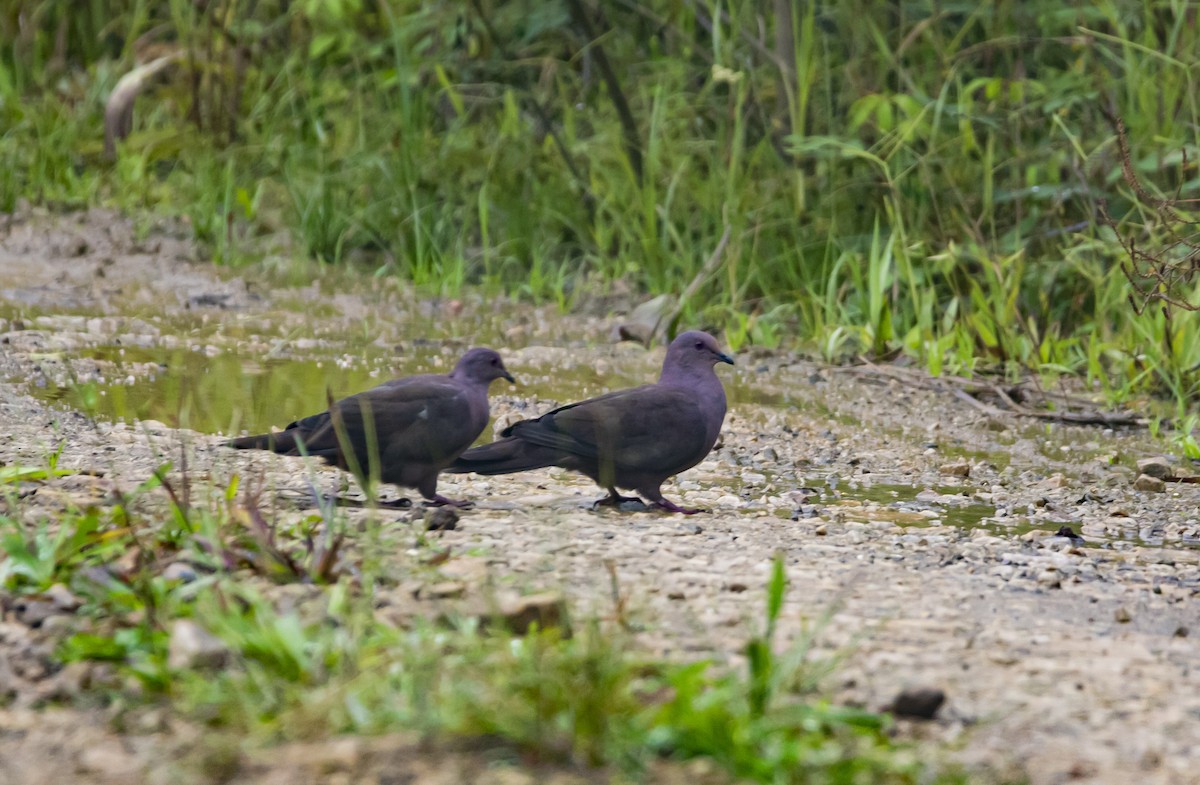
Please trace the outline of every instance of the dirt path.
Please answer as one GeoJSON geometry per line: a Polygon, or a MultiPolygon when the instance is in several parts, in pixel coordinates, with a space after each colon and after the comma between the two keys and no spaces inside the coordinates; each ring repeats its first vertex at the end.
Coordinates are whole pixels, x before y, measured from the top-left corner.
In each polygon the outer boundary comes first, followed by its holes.
{"type": "MultiPolygon", "coordinates": [[[[586,505],[599,494],[586,480],[552,470],[505,478],[447,477],[442,492],[481,500],[441,541],[454,549],[457,581],[562,590],[581,608],[611,613],[609,560],[646,648],[675,655],[734,659],[761,618],[764,583],[773,554],[784,553],[792,586],[784,612],[787,638],[831,613],[817,640],[817,654],[844,657],[828,686],[836,699],[879,709],[903,686],[938,686],[949,696],[937,722],[905,728],[909,734],[948,744],[955,758],[1005,777],[1027,773],[1030,783],[1200,783],[1200,614],[1195,603],[1200,581],[1200,485],[1170,483],[1164,493],[1135,491],[1133,464],[1159,449],[1144,435],[985,416],[956,399],[863,379],[784,356],[743,356],[729,385],[736,393],[721,447],[667,491],[672,498],[713,512],[689,518],[648,513],[592,512],[586,505]],[[1083,534],[1086,546],[1052,534],[1064,524],[1083,534]]],[[[61,443],[61,465],[104,471],[104,477],[74,476],[45,483],[33,497],[41,509],[103,498],[113,485],[133,488],[184,441],[196,470],[220,480],[235,472],[261,477],[277,492],[303,493],[305,472],[296,460],[233,453],[215,446],[215,438],[156,424],[114,425],[44,404],[26,391],[47,380],[142,372],[79,355],[88,346],[190,344],[209,354],[279,348],[270,336],[247,337],[247,323],[286,336],[307,329],[333,358],[347,353],[337,339],[367,322],[382,343],[412,341],[413,325],[450,312],[505,337],[507,367],[545,385],[583,365],[625,383],[654,377],[662,352],[603,342],[612,324],[607,318],[562,317],[531,309],[518,321],[483,304],[418,301],[396,286],[321,297],[319,285],[290,288],[255,278],[220,277],[209,265],[190,262],[187,244],[158,231],[139,241],[124,219],[98,212],[65,218],[18,216],[0,239],[0,427],[0,463],[40,463],[61,443]]],[[[178,724],[116,734],[84,710],[0,709],[0,780],[38,783],[49,770],[32,763],[50,754],[57,772],[97,782],[170,771],[171,750],[190,743],[178,724]]],[[[21,612],[10,607],[0,625],[0,687],[15,696],[45,694],[58,679],[21,612]]],[[[493,403],[498,417],[545,409],[552,402],[502,394],[493,403]]],[[[572,394],[603,382],[590,376],[572,394]]],[[[450,357],[459,341],[441,336],[450,357]]]]}

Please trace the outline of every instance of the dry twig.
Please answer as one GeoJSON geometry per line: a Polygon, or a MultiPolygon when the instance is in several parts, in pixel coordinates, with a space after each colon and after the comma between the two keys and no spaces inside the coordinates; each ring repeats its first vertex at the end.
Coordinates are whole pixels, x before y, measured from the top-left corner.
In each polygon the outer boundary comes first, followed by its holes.
{"type": "Polygon", "coordinates": [[[864,361],[862,365],[842,367],[835,370],[854,374],[864,378],[889,379],[920,389],[951,394],[989,416],[1014,415],[1052,421],[1084,425],[1101,425],[1106,427],[1145,426],[1150,421],[1134,412],[1108,412],[1097,409],[1088,399],[1059,393],[1047,393],[1028,383],[1006,386],[982,380],[955,376],[932,377],[919,370],[864,361]],[[1059,405],[1061,409],[1036,408],[1047,404],[1059,405]],[[986,397],[994,399],[999,405],[981,399],[986,397]]]}

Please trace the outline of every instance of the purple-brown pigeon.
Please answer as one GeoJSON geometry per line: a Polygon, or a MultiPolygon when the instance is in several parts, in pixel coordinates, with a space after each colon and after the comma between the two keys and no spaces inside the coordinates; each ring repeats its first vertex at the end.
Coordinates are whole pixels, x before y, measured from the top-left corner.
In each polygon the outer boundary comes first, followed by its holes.
{"type": "Polygon", "coordinates": [[[470,503],[450,500],[436,493],[438,475],[466,450],[488,424],[489,412],[487,393],[491,381],[502,378],[513,382],[498,353],[488,348],[474,348],[465,353],[449,375],[420,375],[392,380],[369,390],[335,402],[329,410],[290,423],[283,431],[237,438],[225,443],[237,449],[263,449],[286,455],[310,454],[345,469],[351,466],[342,449],[342,439],[352,447],[357,467],[368,476],[373,475],[371,440],[376,442],[379,462],[377,477],[384,482],[414,488],[432,505],[466,506],[470,503]]]}
{"type": "Polygon", "coordinates": [[[535,419],[518,422],[503,431],[501,440],[465,451],[447,470],[453,473],[472,472],[487,475],[503,474],[554,466],[582,472],[610,493],[596,504],[617,505],[638,499],[620,496],[616,488],[633,489],[656,507],[689,515],[701,510],[683,508],[662,497],[661,485],[666,479],[698,464],[714,446],[726,413],[726,395],[713,367],[719,362],[734,364],[710,334],[691,330],[678,336],[669,346],[658,383],[611,393],[561,407],[535,419]]]}

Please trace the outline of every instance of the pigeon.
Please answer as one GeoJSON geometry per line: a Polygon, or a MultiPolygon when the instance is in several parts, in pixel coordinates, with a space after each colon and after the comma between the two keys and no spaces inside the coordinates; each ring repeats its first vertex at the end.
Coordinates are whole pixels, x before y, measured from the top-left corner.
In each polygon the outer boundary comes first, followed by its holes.
{"type": "Polygon", "coordinates": [[[344,469],[353,467],[369,476],[376,475],[381,481],[417,489],[430,506],[470,506],[470,502],[452,500],[436,493],[438,475],[475,441],[490,420],[487,393],[491,381],[501,378],[515,384],[497,352],[487,348],[474,348],[465,353],[449,375],[421,375],[397,379],[333,403],[329,410],[290,423],[283,431],[232,439],[224,444],[237,449],[263,449],[286,455],[312,454],[344,469]],[[353,464],[342,451],[338,431],[353,449],[353,464]],[[370,464],[373,450],[378,456],[378,471],[370,464]]]}
{"type": "Polygon", "coordinates": [[[694,330],[679,335],[669,346],[658,383],[614,392],[558,408],[536,419],[517,422],[503,431],[499,440],[464,452],[447,470],[452,473],[504,474],[555,466],[577,471],[594,480],[610,494],[595,504],[616,506],[639,499],[620,495],[616,488],[632,489],[657,508],[689,515],[703,510],[683,508],[664,498],[660,486],[667,478],[695,466],[712,450],[726,413],[726,395],[713,367],[719,362],[734,364],[733,358],[722,352],[712,335],[694,330]]]}

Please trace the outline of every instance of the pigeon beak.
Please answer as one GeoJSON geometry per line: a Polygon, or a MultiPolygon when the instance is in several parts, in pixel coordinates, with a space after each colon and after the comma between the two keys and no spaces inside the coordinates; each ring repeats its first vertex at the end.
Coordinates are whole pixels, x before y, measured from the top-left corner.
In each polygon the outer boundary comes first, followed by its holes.
{"type": "Polygon", "coordinates": [[[505,371],[501,378],[503,378],[512,384],[516,384],[515,378],[509,372],[505,371]]]}
{"type": "Polygon", "coordinates": [[[717,356],[720,361],[731,365],[735,365],[734,359],[730,356],[726,354],[722,353],[718,353],[717,356]]]}

